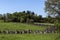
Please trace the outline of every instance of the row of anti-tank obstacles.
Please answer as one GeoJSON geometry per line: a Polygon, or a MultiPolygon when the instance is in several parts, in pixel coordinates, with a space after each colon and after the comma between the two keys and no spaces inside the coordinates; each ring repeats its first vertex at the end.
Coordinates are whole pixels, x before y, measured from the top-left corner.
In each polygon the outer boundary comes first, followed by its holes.
{"type": "Polygon", "coordinates": [[[41,34],[52,33],[57,33],[56,28],[55,26],[51,26],[49,27],[44,30],[29,30],[31,29],[25,30],[0,30],[0,34],[41,34]]]}
{"type": "Polygon", "coordinates": [[[52,33],[57,33],[57,31],[45,30],[44,31],[38,30],[33,30],[35,31],[31,30],[0,30],[0,34],[41,34],[52,33]]]}

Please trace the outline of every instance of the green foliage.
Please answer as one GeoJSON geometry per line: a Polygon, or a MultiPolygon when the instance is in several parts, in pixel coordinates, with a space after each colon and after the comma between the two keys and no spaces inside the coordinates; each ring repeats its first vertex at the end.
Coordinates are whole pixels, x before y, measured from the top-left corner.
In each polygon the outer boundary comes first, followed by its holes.
{"type": "Polygon", "coordinates": [[[4,22],[19,22],[26,23],[30,23],[34,22],[32,23],[37,22],[43,23],[41,22],[46,23],[54,23],[55,20],[56,19],[49,16],[48,15],[48,19],[47,17],[43,18],[42,15],[38,15],[33,12],[29,11],[24,11],[20,12],[17,12],[4,14],[3,17],[4,22]]]}
{"type": "Polygon", "coordinates": [[[0,13],[0,20],[4,19],[3,18],[3,17],[0,13]]]}
{"type": "Polygon", "coordinates": [[[21,23],[24,22],[24,18],[21,17],[20,20],[21,23]]]}
{"type": "Polygon", "coordinates": [[[58,16],[56,17],[60,18],[60,0],[46,0],[45,3],[45,11],[49,13],[48,14],[55,16],[58,16]]]}
{"type": "Polygon", "coordinates": [[[60,31],[60,0],[46,0],[45,3],[45,11],[48,12],[49,15],[56,18],[56,23],[55,24],[57,27],[58,31],[60,31]]]}
{"type": "Polygon", "coordinates": [[[41,15],[37,16],[36,15],[34,12],[28,11],[25,12],[25,11],[21,12],[15,12],[11,14],[12,13],[8,13],[3,15],[4,17],[3,18],[5,22],[7,20],[9,22],[29,22],[30,21],[31,23],[31,18],[34,22],[37,18],[37,23],[38,21],[39,20],[43,17],[41,15]],[[35,18],[36,18],[36,19],[35,20],[35,18]]]}
{"type": "Polygon", "coordinates": [[[60,23],[57,23],[56,21],[55,25],[57,28],[58,32],[60,32],[60,23]]]}

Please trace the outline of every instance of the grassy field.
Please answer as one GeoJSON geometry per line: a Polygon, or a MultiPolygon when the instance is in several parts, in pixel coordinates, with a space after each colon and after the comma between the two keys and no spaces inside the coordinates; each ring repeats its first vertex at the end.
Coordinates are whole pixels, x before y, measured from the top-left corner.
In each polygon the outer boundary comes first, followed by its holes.
{"type": "MultiPolygon", "coordinates": [[[[58,34],[7,34],[3,35],[5,34],[0,34],[0,40],[54,40],[60,35],[58,34]]],[[[56,39],[59,40],[59,39],[60,38],[56,39]]]]}
{"type": "Polygon", "coordinates": [[[29,24],[21,23],[10,23],[12,22],[8,23],[1,23],[0,21],[0,30],[4,30],[8,29],[13,30],[15,30],[19,29],[17,30],[22,29],[29,30],[27,29],[34,30],[42,30],[46,28],[47,26],[42,27],[44,26],[37,26],[29,24]]]}
{"type": "MultiPolygon", "coordinates": [[[[0,40],[56,40],[54,39],[60,40],[59,38],[58,38],[60,34],[56,33],[53,33],[49,34],[0,34],[0,40]]],[[[11,23],[5,23],[1,21],[0,24],[0,30],[8,30],[6,29],[14,30],[25,29],[25,30],[29,29],[34,30],[43,30],[47,28],[47,26],[36,26],[29,24],[18,23],[14,23],[10,22],[11,23]]]]}

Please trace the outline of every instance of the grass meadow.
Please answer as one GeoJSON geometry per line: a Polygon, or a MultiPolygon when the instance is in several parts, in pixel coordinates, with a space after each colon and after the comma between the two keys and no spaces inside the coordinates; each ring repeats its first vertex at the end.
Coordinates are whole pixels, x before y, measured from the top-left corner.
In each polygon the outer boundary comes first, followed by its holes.
{"type": "MultiPolygon", "coordinates": [[[[57,40],[55,39],[60,40],[59,38],[58,38],[60,34],[58,33],[51,33],[49,34],[0,34],[0,40],[57,40]]],[[[21,29],[28,30],[28,29],[33,30],[43,30],[47,28],[47,26],[37,26],[29,24],[21,23],[15,23],[9,22],[11,23],[5,23],[1,21],[0,24],[0,30],[7,30],[8,29],[13,30],[17,30],[21,29]]]]}
{"type": "MultiPolygon", "coordinates": [[[[59,35],[60,34],[0,34],[0,40],[55,40],[59,35]]],[[[57,40],[59,40],[58,38],[57,40]]]]}
{"type": "Polygon", "coordinates": [[[45,26],[37,26],[29,24],[21,23],[15,23],[9,22],[11,23],[0,23],[0,30],[8,30],[6,29],[14,30],[18,30],[22,29],[26,30],[30,29],[31,30],[43,30],[47,27],[45,26]]]}

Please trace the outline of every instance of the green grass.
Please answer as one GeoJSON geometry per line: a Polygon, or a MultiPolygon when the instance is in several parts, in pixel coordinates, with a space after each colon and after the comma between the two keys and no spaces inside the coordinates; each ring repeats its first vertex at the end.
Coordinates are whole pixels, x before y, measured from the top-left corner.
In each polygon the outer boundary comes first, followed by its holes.
{"type": "MultiPolygon", "coordinates": [[[[0,34],[0,40],[55,40],[57,37],[57,40],[59,39],[60,40],[58,37],[60,34],[56,33],[52,33],[50,34],[0,34]]],[[[18,23],[14,23],[10,22],[11,23],[5,23],[1,21],[0,22],[0,30],[4,30],[8,29],[13,30],[25,29],[25,30],[29,29],[34,30],[43,30],[47,28],[47,26],[37,26],[29,24],[18,23]]]]}
{"type": "Polygon", "coordinates": [[[50,25],[55,25],[52,23],[36,23],[35,21],[35,24],[39,24],[50,25]]]}
{"type": "Polygon", "coordinates": [[[46,26],[42,27],[44,26],[37,26],[29,24],[17,23],[11,23],[13,22],[7,23],[3,23],[5,22],[1,23],[0,21],[0,30],[4,30],[8,29],[13,30],[22,29],[29,30],[27,29],[36,30],[42,30],[46,28],[46,26]]]}
{"type": "Polygon", "coordinates": [[[59,35],[60,34],[0,34],[0,40],[55,40],[59,35]]]}

